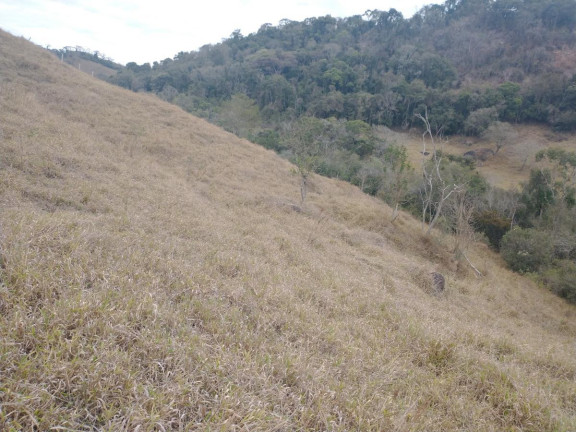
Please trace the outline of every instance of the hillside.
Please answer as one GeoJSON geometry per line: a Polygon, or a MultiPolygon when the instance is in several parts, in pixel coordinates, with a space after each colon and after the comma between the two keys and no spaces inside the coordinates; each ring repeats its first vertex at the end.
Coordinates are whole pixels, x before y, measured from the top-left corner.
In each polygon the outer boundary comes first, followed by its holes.
{"type": "MultiPolygon", "coordinates": [[[[422,165],[422,114],[426,114],[432,132],[442,144],[443,150],[456,158],[442,162],[454,185],[487,183],[468,194],[477,217],[497,224],[546,230],[557,246],[570,236],[572,259],[576,258],[576,225],[557,223],[576,218],[572,195],[576,196],[575,176],[558,180],[549,171],[547,183],[570,193],[555,190],[531,195],[527,190],[538,190],[532,170],[544,168],[534,160],[538,151],[559,147],[573,153],[576,143],[576,78],[573,60],[576,52],[576,2],[572,0],[450,0],[425,6],[412,17],[405,17],[396,10],[370,10],[352,17],[311,17],[301,21],[282,20],[277,24],[263,24],[257,32],[244,36],[237,30],[220,43],[201,47],[198,51],[176,53],[173,58],[141,65],[131,62],[107,80],[136,92],[150,92],[239,136],[274,150],[293,162],[302,157],[302,136],[307,136],[308,152],[318,161],[312,168],[317,174],[348,181],[393,206],[399,202],[407,211],[421,215],[422,178],[405,175],[398,189],[398,174],[406,158],[417,171],[422,165]],[[497,150],[497,155],[474,165],[460,157],[471,151],[489,155],[497,150]],[[558,196],[546,216],[539,197],[558,196]],[[494,195],[508,195],[507,206],[494,206],[494,195]],[[389,199],[392,190],[400,190],[396,201],[389,199]]],[[[572,278],[576,275],[575,262],[563,262],[571,268],[572,278]]],[[[498,250],[500,238],[491,242],[498,250]]],[[[491,229],[479,228],[484,234],[491,229]]]]}
{"type": "Polygon", "coordinates": [[[87,49],[80,47],[66,47],[61,49],[50,49],[49,51],[56,55],[60,60],[94,77],[105,80],[116,74],[123,66],[114,62],[104,55],[98,52],[93,52],[87,49]]]}
{"type": "Polygon", "coordinates": [[[390,224],[391,208],[347,183],[312,175],[306,203],[300,206],[299,180],[294,167],[271,151],[241,139],[152,96],[108,85],[63,63],[46,51],[0,30],[0,429],[8,431],[80,430],[117,431],[219,430],[282,431],[450,431],[571,431],[576,427],[576,308],[526,279],[504,269],[498,257],[481,244],[471,246],[467,254],[485,276],[479,278],[451,258],[452,239],[441,235],[423,236],[418,222],[406,214],[390,224]],[[430,271],[443,272],[448,283],[442,295],[433,295],[429,285],[430,271]]]}
{"type": "Polygon", "coordinates": [[[90,75],[100,79],[104,80],[114,75],[117,71],[100,63],[93,61],[82,56],[78,56],[72,53],[63,60],[68,64],[69,64],[90,75]]]}

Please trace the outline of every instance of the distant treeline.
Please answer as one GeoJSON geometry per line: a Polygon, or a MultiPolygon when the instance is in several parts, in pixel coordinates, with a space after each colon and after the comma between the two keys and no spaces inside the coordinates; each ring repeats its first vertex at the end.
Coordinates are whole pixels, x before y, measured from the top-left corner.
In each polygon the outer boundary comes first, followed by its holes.
{"type": "Polygon", "coordinates": [[[283,20],[277,25],[265,24],[255,33],[244,37],[238,30],[220,44],[204,46],[195,52],[180,52],[174,58],[148,64],[129,63],[110,81],[132,90],[153,92],[180,105],[189,111],[225,125],[220,116],[223,106],[236,95],[243,95],[259,109],[259,117],[252,129],[278,130],[280,122],[305,116],[363,121],[369,124],[408,129],[417,122],[413,115],[428,107],[430,121],[436,133],[479,135],[494,121],[544,123],[563,131],[576,130],[576,50],[575,46],[576,4],[575,0],[447,0],[444,4],[426,6],[408,20],[394,9],[387,11],[372,10],[364,14],[341,19],[328,16],[297,21],[283,20]]]}
{"type": "Polygon", "coordinates": [[[122,70],[123,66],[117,63],[115,63],[113,59],[103,54],[98,51],[94,51],[78,46],[71,47],[70,45],[61,49],[49,49],[53,53],[64,60],[68,60],[71,56],[75,59],[82,59],[94,62],[115,70],[122,70]]]}

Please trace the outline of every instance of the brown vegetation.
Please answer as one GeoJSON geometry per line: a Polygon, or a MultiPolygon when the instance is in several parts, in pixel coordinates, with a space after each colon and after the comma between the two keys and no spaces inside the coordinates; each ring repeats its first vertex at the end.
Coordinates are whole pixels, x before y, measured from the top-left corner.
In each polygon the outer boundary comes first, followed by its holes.
{"type": "Polygon", "coordinates": [[[38,47],[0,32],[0,365],[0,429],[8,431],[57,430],[301,430],[492,431],[496,430],[569,431],[576,425],[576,365],[575,358],[576,309],[526,279],[501,268],[497,257],[479,244],[470,249],[468,256],[486,276],[481,279],[452,263],[448,237],[422,235],[419,223],[404,213],[391,225],[391,208],[345,183],[310,175],[306,209],[299,209],[299,180],[292,166],[269,151],[244,141],[151,96],[136,94],[102,83],[62,63],[38,47]],[[414,276],[433,269],[447,276],[443,296],[430,296],[414,276]]]}

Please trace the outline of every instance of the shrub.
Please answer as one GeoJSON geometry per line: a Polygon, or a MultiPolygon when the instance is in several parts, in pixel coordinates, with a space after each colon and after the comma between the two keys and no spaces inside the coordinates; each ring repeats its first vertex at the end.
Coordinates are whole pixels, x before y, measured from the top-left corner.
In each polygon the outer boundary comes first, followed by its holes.
{"type": "Polygon", "coordinates": [[[493,122],[497,120],[498,116],[497,110],[494,106],[489,108],[481,108],[477,110],[470,113],[464,124],[464,132],[468,135],[476,136],[480,136],[493,122]]]}
{"type": "Polygon", "coordinates": [[[554,123],[553,122],[555,130],[560,131],[572,131],[576,130],[576,111],[567,111],[560,114],[554,123]]]}
{"type": "Polygon", "coordinates": [[[553,244],[549,234],[533,229],[529,229],[515,228],[504,235],[501,242],[501,255],[513,271],[522,272],[535,272],[552,261],[553,253],[553,244]]]}
{"type": "Polygon", "coordinates": [[[474,215],[473,222],[475,230],[485,234],[491,246],[496,250],[500,250],[501,241],[503,237],[509,230],[511,221],[508,219],[502,216],[493,210],[485,210],[474,215]]]}
{"type": "Polygon", "coordinates": [[[287,149],[282,145],[280,135],[274,130],[267,129],[258,132],[254,137],[250,137],[252,141],[263,146],[264,147],[275,151],[279,153],[287,149]]]}
{"type": "Polygon", "coordinates": [[[542,282],[556,294],[564,298],[573,303],[576,303],[576,265],[574,262],[567,260],[556,260],[552,266],[542,273],[542,282]]]}

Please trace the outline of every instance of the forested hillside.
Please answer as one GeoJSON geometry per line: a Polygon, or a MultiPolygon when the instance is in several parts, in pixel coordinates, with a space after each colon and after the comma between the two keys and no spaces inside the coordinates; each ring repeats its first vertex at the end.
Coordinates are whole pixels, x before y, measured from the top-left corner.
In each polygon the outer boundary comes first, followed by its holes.
{"type": "Polygon", "coordinates": [[[359,120],[372,124],[406,128],[419,123],[413,116],[427,106],[434,131],[449,134],[460,133],[478,135],[497,119],[508,122],[543,122],[559,130],[573,130],[576,126],[575,44],[576,4],[573,0],[448,0],[444,4],[427,6],[410,19],[393,9],[386,11],[373,10],[361,15],[341,19],[328,16],[308,19],[302,22],[284,20],[276,25],[264,24],[257,33],[245,37],[237,31],[220,44],[203,46],[199,51],[178,53],[175,57],[152,65],[129,63],[124,71],[113,78],[113,82],[136,91],[152,91],[190,111],[218,121],[229,129],[266,143],[283,122],[303,116],[359,120]]]}

